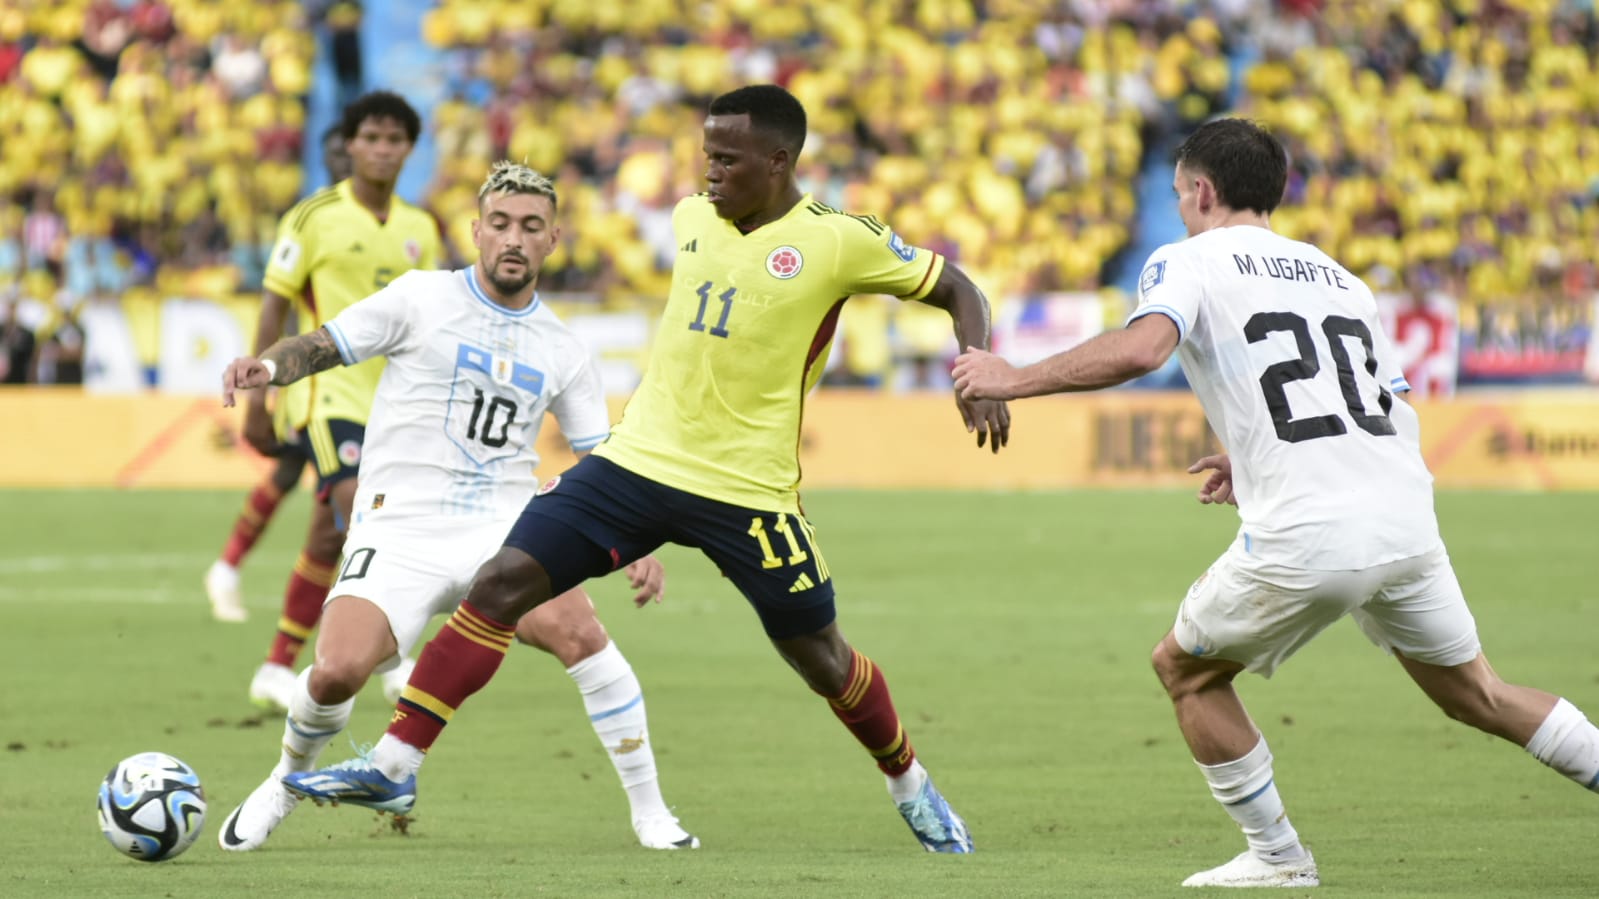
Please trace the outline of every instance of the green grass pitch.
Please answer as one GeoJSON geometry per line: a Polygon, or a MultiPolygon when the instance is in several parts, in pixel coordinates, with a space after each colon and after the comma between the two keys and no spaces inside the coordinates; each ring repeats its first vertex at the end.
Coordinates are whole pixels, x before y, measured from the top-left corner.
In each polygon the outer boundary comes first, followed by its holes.
{"type": "MultiPolygon", "coordinates": [[[[252,620],[244,626],[212,623],[199,582],[244,497],[233,492],[0,492],[0,896],[550,896],[839,897],[1180,896],[1185,875],[1229,859],[1244,843],[1195,772],[1146,660],[1190,581],[1226,546],[1237,520],[1182,493],[814,493],[806,502],[838,587],[843,630],[883,667],[919,755],[972,828],[979,852],[971,857],[926,856],[897,816],[869,759],[767,646],[752,612],[704,560],[669,548],[667,604],[635,612],[616,578],[591,584],[601,615],[643,681],[666,797],[705,847],[694,853],[651,853],[635,845],[620,790],[560,666],[529,648],[514,648],[497,681],[467,704],[424,766],[415,828],[408,838],[387,832],[365,810],[300,808],[259,852],[236,856],[217,849],[215,828],[273,765],[281,723],[245,703],[246,682],[265,650],[306,517],[304,491],[287,504],[244,571],[252,620]],[[176,861],[149,866],[120,857],[97,833],[92,796],[116,760],[147,748],[176,754],[201,772],[211,809],[201,842],[176,861]]],[[[1324,896],[1595,896],[1599,800],[1536,763],[1521,750],[1447,721],[1346,621],[1307,648],[1270,682],[1245,677],[1242,692],[1276,753],[1278,782],[1295,823],[1321,863],[1324,896]]],[[[1438,503],[1445,534],[1492,660],[1503,676],[1558,692],[1599,714],[1594,495],[1443,494],[1438,503]]],[[[378,737],[389,713],[375,682],[363,692],[349,733],[362,742],[378,737]]],[[[324,760],[351,754],[341,736],[324,760]]]]}

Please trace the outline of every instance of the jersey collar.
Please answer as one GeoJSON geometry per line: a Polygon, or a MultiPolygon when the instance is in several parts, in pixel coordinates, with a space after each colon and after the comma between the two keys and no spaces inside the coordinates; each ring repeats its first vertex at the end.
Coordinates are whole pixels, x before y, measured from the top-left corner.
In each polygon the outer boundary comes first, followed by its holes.
{"type": "Polygon", "coordinates": [[[353,191],[352,176],[337,183],[334,188],[344,200],[371,217],[380,227],[384,227],[394,218],[395,196],[391,193],[387,210],[382,216],[377,215],[358,200],[353,191]]]}
{"type": "Polygon", "coordinates": [[[510,310],[489,298],[477,281],[475,274],[475,264],[462,269],[458,270],[464,279],[470,293],[481,302],[497,312],[510,317],[524,317],[534,312],[540,306],[541,302],[537,291],[528,306],[521,310],[510,310]]]}
{"type": "Polygon", "coordinates": [[[785,221],[816,202],[810,192],[803,194],[797,203],[780,217],[764,224],[751,231],[745,231],[735,223],[718,217],[729,230],[741,237],[752,237],[762,233],[762,229],[768,229],[785,221]]]}

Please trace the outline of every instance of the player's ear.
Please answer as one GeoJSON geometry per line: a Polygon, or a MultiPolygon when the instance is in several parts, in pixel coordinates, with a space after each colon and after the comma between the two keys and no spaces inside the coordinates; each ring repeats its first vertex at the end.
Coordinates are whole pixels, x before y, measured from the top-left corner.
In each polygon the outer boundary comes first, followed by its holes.
{"type": "Polygon", "coordinates": [[[790,170],[792,161],[788,149],[783,147],[778,147],[773,152],[770,158],[769,174],[773,176],[779,176],[790,170]]]}
{"type": "Polygon", "coordinates": [[[481,218],[474,218],[471,223],[471,234],[474,245],[480,244],[481,218]]]}
{"type": "Polygon", "coordinates": [[[1194,177],[1194,183],[1196,198],[1196,206],[1201,213],[1207,214],[1219,205],[1219,197],[1212,181],[1206,176],[1200,175],[1194,177]]]}

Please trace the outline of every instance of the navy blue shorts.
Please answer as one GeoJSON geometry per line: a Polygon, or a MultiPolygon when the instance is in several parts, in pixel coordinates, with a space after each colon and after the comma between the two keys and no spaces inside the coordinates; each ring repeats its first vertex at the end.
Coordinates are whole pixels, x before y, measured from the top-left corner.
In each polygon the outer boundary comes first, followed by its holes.
{"type": "Polygon", "coordinates": [[[333,485],[343,480],[357,477],[364,438],[364,424],[342,419],[313,419],[307,426],[296,433],[296,446],[315,464],[317,480],[317,496],[325,502],[333,485]]]}
{"type": "Polygon", "coordinates": [[[801,515],[752,509],[713,500],[644,478],[603,458],[590,455],[550,483],[526,506],[504,543],[534,557],[549,575],[554,596],[589,579],[616,570],[670,542],[700,549],[752,604],[770,638],[785,639],[819,632],[835,619],[834,592],[828,569],[817,548],[812,527],[801,515]]]}

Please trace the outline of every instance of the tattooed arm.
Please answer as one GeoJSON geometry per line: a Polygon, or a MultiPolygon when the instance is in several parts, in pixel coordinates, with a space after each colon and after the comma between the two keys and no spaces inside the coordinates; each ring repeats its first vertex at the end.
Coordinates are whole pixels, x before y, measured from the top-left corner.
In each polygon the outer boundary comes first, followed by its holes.
{"type": "Polygon", "coordinates": [[[269,384],[283,386],[342,363],[342,358],[330,334],[322,327],[311,332],[277,341],[257,358],[241,357],[231,362],[223,372],[223,405],[229,407],[235,404],[234,391],[263,388],[269,384]]]}

